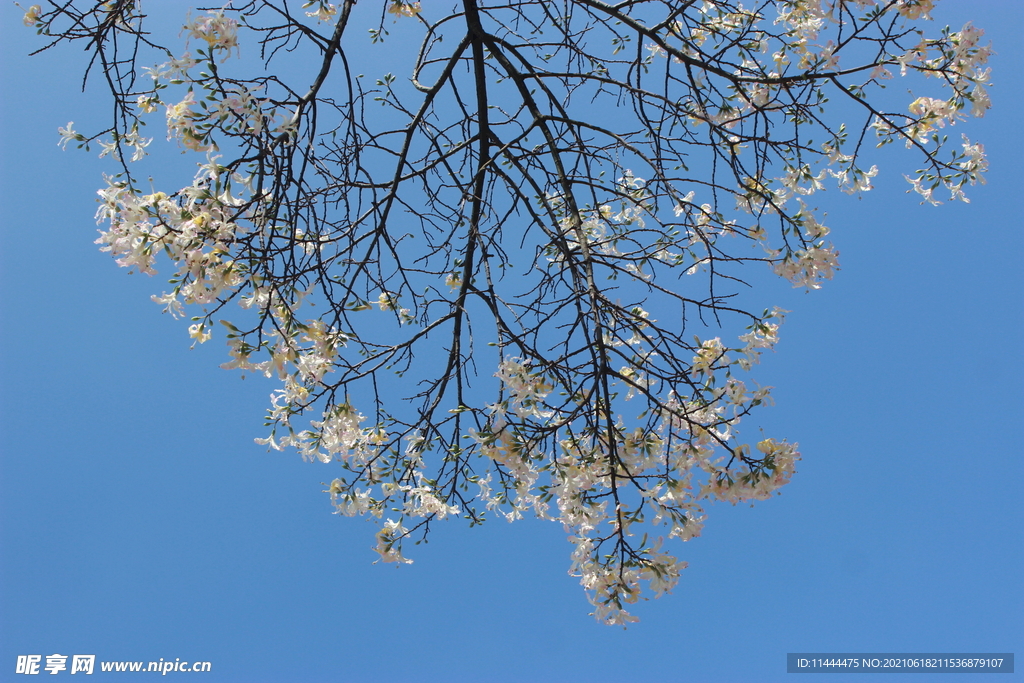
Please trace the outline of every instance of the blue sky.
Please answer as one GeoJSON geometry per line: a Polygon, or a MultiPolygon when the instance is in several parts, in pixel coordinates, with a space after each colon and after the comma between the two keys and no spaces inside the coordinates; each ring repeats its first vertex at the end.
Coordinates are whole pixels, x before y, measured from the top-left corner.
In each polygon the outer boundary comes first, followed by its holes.
{"type": "Polygon", "coordinates": [[[995,43],[993,110],[963,129],[991,155],[987,186],[972,188],[970,205],[921,206],[900,176],[913,169],[886,160],[873,192],[858,200],[833,192],[823,200],[844,269],[818,293],[780,288],[776,304],[791,310],[778,350],[764,359],[758,378],[774,386],[777,405],[765,416],[773,431],[800,442],[804,460],[783,495],[754,508],[711,505],[704,534],[682,548],[689,565],[674,594],[639,606],[640,623],[625,631],[594,623],[577,580],[566,575],[569,547],[559,526],[530,520],[511,525],[493,520],[479,528],[445,522],[406,567],[373,565],[371,523],[332,515],[321,483],[336,476],[329,467],[254,445],[274,382],[220,371],[225,347],[213,343],[191,350],[185,328],[148,299],[164,282],[119,269],[93,245],[95,194],[107,165],[93,153],[58,149],[56,127],[106,113],[100,91],[80,93],[79,53],[68,49],[28,59],[38,40],[13,6],[0,13],[3,216],[0,266],[0,680],[11,680],[18,654],[95,654],[98,660],[210,660],[209,681],[771,681],[785,679],[786,652],[1023,652],[1021,454],[1024,441],[1021,181],[1024,5],[1015,1],[943,0],[934,13],[937,23],[981,25],[995,43]]]}

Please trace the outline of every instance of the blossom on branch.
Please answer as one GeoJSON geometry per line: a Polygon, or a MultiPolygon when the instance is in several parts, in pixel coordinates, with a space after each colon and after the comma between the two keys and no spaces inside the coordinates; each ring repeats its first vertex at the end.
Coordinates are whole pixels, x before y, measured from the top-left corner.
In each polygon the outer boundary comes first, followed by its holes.
{"type": "Polygon", "coordinates": [[[167,289],[151,298],[175,318],[188,314],[192,344],[223,334],[229,359],[221,366],[274,381],[261,444],[331,469],[328,496],[336,514],[374,519],[377,561],[406,565],[405,541],[419,542],[443,520],[536,517],[558,524],[570,542],[568,571],[579,580],[599,621],[622,626],[634,622],[633,604],[676,590],[683,575],[682,543],[701,537],[711,504],[767,501],[792,480],[801,456],[797,443],[761,434],[752,423],[774,396],[749,374],[778,343],[786,311],[758,301],[769,293],[751,274],[772,272],[798,288],[817,290],[838,273],[841,240],[818,209],[834,191],[862,195],[883,177],[866,140],[895,145],[917,165],[905,177],[925,202],[938,203],[937,190],[961,201],[988,170],[984,146],[965,137],[951,144],[943,135],[990,108],[990,47],[971,23],[956,31],[913,26],[936,12],[932,0],[783,0],[748,8],[723,0],[689,3],[569,1],[563,17],[546,2],[468,2],[452,13],[427,18],[418,2],[386,0],[366,43],[351,1],[309,0],[296,15],[283,3],[229,5],[187,19],[180,34],[146,24],[135,4],[71,2],[56,13],[30,7],[24,20],[57,43],[85,39],[95,62],[114,66],[105,76],[116,106],[110,126],[90,136],[61,127],[59,144],[97,142],[118,167],[99,191],[99,247],[132,271],[169,274],[167,289]],[[139,168],[173,154],[196,160],[195,173],[174,179],[175,163],[143,182],[139,168]],[[146,118],[164,113],[168,145],[141,136],[146,118]],[[897,77],[913,92],[888,105],[884,86],[897,77]],[[387,32],[388,16],[415,18],[397,39],[387,32]],[[226,60],[245,42],[260,60],[226,60]],[[380,73],[382,62],[408,64],[404,74],[380,73]]]}

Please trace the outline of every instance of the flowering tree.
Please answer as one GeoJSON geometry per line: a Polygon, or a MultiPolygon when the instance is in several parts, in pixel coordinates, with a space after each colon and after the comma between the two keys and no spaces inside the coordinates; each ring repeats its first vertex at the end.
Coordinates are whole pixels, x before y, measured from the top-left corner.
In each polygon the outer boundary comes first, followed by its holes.
{"type": "Polygon", "coordinates": [[[63,143],[96,144],[119,166],[101,191],[99,245],[125,267],[153,275],[162,260],[172,273],[168,290],[152,298],[174,316],[193,314],[189,335],[202,344],[223,324],[232,369],[278,378],[261,444],[338,467],[328,492],[338,513],[380,518],[375,549],[384,562],[408,563],[402,548],[445,517],[519,519],[526,513],[562,523],[573,547],[570,572],[580,578],[600,620],[618,624],[636,620],[625,609],[648,589],[658,596],[673,588],[683,568],[670,544],[701,535],[705,500],[764,501],[790,480],[799,457],[796,444],[770,437],[744,444],[736,426],[771,395],[746,375],[777,340],[784,310],[750,310],[743,288],[760,267],[807,289],[817,289],[838,269],[838,255],[808,198],[833,183],[849,194],[871,190],[873,148],[899,142],[921,168],[906,179],[928,203],[944,191],[959,200],[986,168],[983,148],[965,138],[948,144],[944,129],[987,109],[988,49],[977,27],[925,31],[933,0],[757,0],[750,8],[727,0],[582,0],[436,3],[311,0],[297,10],[284,0],[242,0],[189,16],[163,39],[136,0],[72,1],[30,6],[24,20],[55,45],[79,40],[88,48],[88,73],[106,83],[115,107],[109,129],[87,134],[61,128],[63,143]],[[161,191],[141,184],[137,169],[157,150],[198,154],[198,173],[161,191]],[[897,75],[924,96],[890,95],[882,86],[897,75]],[[153,119],[166,121],[167,146],[143,134],[153,119]],[[403,64],[400,76],[380,73],[388,61],[403,64]]]}

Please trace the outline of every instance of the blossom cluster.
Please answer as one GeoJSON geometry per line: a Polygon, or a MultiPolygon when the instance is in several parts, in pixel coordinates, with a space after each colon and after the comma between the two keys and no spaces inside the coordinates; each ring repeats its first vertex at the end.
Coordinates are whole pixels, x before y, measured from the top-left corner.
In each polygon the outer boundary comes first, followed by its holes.
{"type": "MultiPolygon", "coordinates": [[[[101,203],[96,220],[110,224],[97,241],[101,248],[115,256],[119,265],[152,275],[156,272],[154,265],[159,254],[164,253],[179,265],[176,277],[180,278],[172,297],[159,301],[180,312],[179,296],[184,303],[205,304],[216,300],[224,292],[238,286],[242,281],[244,269],[228,256],[231,244],[246,229],[236,221],[237,207],[244,201],[232,193],[230,185],[225,184],[222,192],[215,194],[209,189],[209,180],[222,175],[214,157],[200,167],[194,184],[179,191],[177,200],[162,192],[143,195],[115,177],[107,177],[107,187],[99,191],[101,203]]],[[[234,174],[231,179],[244,188],[247,179],[234,174]]]]}
{"type": "Polygon", "coordinates": [[[539,366],[517,357],[503,358],[497,373],[505,398],[491,407],[487,428],[469,434],[506,486],[492,492],[490,472],[480,496],[489,509],[502,511],[511,522],[527,512],[562,524],[573,546],[571,573],[579,577],[601,622],[625,625],[635,620],[626,607],[641,598],[645,584],[656,596],[671,590],[687,564],[663,548],[668,539],[688,540],[700,535],[706,516],[701,499],[731,502],[765,500],[790,480],[799,456],[796,445],[768,438],[757,444],[758,457],[750,457],[750,447],[735,444],[740,419],[754,406],[769,401],[769,387],[752,390],[732,374],[734,368],[748,370],[764,350],[774,348],[785,311],[770,311],[739,340],[742,345],[728,349],[719,338],[700,341],[691,364],[694,380],[701,388],[701,396],[684,401],[671,392],[662,401],[657,421],[628,426],[627,416],[597,402],[594,413],[581,420],[550,401],[555,383],[539,366]],[[665,535],[634,548],[626,560],[618,556],[637,525],[647,522],[667,528],[665,535]],[[546,458],[542,444],[554,425],[561,424],[557,458],[546,458]]]}
{"type": "Polygon", "coordinates": [[[414,17],[421,12],[420,2],[416,1],[400,0],[391,0],[391,3],[387,11],[397,17],[414,17]]]}
{"type": "Polygon", "coordinates": [[[194,18],[189,17],[184,27],[189,37],[204,40],[211,51],[216,50],[225,50],[225,60],[230,56],[232,50],[238,51],[238,21],[231,17],[225,16],[223,12],[215,12],[194,18]]]}
{"type": "MultiPolygon", "coordinates": [[[[841,46],[826,36],[830,27],[839,25],[860,10],[866,22],[887,11],[903,21],[929,20],[934,0],[901,0],[889,4],[875,0],[784,0],[777,4],[776,30],[764,26],[764,11],[704,1],[698,17],[668,25],[664,42],[648,45],[652,56],[700,59],[717,49],[736,51],[735,81],[717,89],[719,100],[692,99],[686,103],[692,125],[709,125],[732,156],[739,157],[749,140],[743,129],[761,114],[787,105],[779,95],[784,80],[800,83],[805,74],[841,74],[841,53],[855,51],[859,38],[843,41],[841,46]],[[771,60],[759,59],[758,54],[771,53],[771,60]]],[[[990,105],[988,89],[991,69],[986,65],[993,51],[981,41],[985,32],[969,23],[959,31],[945,30],[939,38],[921,38],[909,48],[894,40],[877,53],[867,81],[848,90],[859,97],[882,80],[894,77],[890,69],[939,79],[950,92],[949,97],[918,96],[909,103],[907,116],[880,115],[872,125],[882,145],[899,139],[909,147],[943,146],[940,130],[963,119],[966,109],[974,116],[983,116],[990,105]]],[[[835,138],[822,144],[820,156],[810,162],[805,149],[800,160],[781,158],[783,173],[772,176],[771,167],[759,168],[760,176],[743,178],[735,192],[737,207],[753,215],[785,214],[788,201],[797,198],[801,210],[787,218],[802,244],[771,245],[768,233],[759,227],[750,230],[769,254],[773,271],[799,287],[816,289],[838,269],[837,249],[821,239],[826,232],[802,199],[825,188],[825,178],[835,178],[843,191],[852,195],[869,191],[879,168],[858,166],[858,154],[845,152],[845,128],[840,126],[835,138]]],[[[966,201],[965,185],[983,183],[987,165],[983,146],[964,138],[961,152],[954,150],[949,161],[939,161],[928,151],[931,166],[905,178],[926,203],[939,203],[934,191],[944,187],[952,199],[966,201]]],[[[699,75],[694,85],[700,90],[707,75],[699,75]]]]}
{"type": "Polygon", "coordinates": [[[306,15],[310,17],[315,17],[318,22],[329,22],[333,21],[338,11],[337,7],[334,3],[326,2],[323,0],[311,0],[303,5],[303,9],[316,5],[318,9],[311,11],[307,11],[306,15]]]}

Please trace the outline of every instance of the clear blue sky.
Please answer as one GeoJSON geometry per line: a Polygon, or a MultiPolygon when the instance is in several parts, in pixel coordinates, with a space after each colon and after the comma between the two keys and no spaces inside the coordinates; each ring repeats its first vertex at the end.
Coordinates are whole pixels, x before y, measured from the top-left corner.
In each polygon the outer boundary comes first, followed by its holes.
{"type": "MultiPolygon", "coordinates": [[[[416,548],[412,567],[372,565],[372,524],[333,515],[321,483],[335,477],[330,467],[254,445],[274,382],[218,370],[226,349],[218,343],[191,350],[185,328],[149,300],[164,281],[120,270],[93,245],[95,197],[106,164],[93,153],[59,150],[56,129],[72,119],[105,114],[100,91],[79,94],[80,53],[65,49],[28,59],[38,40],[12,5],[0,12],[3,206],[0,281],[0,681],[12,680],[18,654],[95,654],[98,660],[203,660],[213,662],[203,681],[772,681],[785,679],[786,652],[1013,652],[1024,656],[1022,505],[1024,420],[1022,108],[1024,104],[1024,4],[1016,0],[942,0],[933,15],[956,29],[972,18],[995,42],[993,110],[963,130],[986,144],[991,164],[987,186],[971,188],[971,205],[920,206],[900,176],[913,168],[885,162],[873,192],[858,201],[832,191],[823,199],[844,269],[821,292],[781,291],[776,304],[791,310],[778,351],[765,357],[758,377],[775,388],[777,404],[766,416],[773,432],[799,441],[805,459],[783,495],[755,508],[712,505],[703,536],[682,548],[690,564],[674,594],[638,607],[642,622],[626,631],[594,623],[577,580],[566,575],[569,547],[559,525],[537,522],[439,525],[429,545],[416,548]]],[[[797,681],[838,680],[833,676],[803,675],[797,681]]],[[[969,673],[941,680],[975,680],[969,673]]],[[[1021,672],[995,680],[1024,680],[1021,672]]]]}

